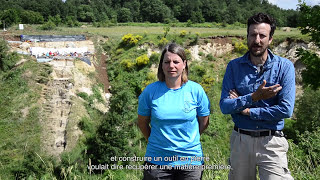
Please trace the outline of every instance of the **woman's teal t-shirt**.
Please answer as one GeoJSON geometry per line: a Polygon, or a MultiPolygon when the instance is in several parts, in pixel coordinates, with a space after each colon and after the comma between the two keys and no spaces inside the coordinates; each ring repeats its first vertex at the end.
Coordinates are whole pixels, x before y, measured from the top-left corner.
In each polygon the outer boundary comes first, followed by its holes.
{"type": "Polygon", "coordinates": [[[151,116],[151,132],[148,143],[145,157],[151,157],[152,159],[151,163],[159,165],[200,165],[204,162],[198,158],[203,156],[200,140],[199,126],[197,116],[208,116],[210,113],[210,104],[208,98],[203,89],[199,84],[198,84],[190,80],[178,89],[170,89],[167,87],[165,82],[158,81],[148,85],[139,97],[139,101],[138,114],[142,116],[151,116]]]}

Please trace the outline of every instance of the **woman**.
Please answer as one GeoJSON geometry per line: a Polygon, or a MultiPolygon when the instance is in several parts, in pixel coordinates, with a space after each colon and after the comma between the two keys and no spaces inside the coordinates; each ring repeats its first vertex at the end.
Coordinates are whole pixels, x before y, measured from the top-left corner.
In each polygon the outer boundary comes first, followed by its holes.
{"type": "Polygon", "coordinates": [[[202,87],[198,84],[192,81],[188,80],[188,68],[186,56],[183,48],[174,43],[169,43],[162,52],[158,69],[158,81],[148,85],[139,97],[138,118],[138,125],[141,131],[148,142],[146,153],[146,157],[151,161],[146,161],[146,165],[156,165],[154,169],[144,169],[144,179],[201,179],[202,175],[202,170],[194,167],[201,167],[203,154],[200,142],[200,135],[207,127],[209,123],[210,105],[209,101],[202,87]],[[195,156],[200,159],[194,160],[195,156]]]}

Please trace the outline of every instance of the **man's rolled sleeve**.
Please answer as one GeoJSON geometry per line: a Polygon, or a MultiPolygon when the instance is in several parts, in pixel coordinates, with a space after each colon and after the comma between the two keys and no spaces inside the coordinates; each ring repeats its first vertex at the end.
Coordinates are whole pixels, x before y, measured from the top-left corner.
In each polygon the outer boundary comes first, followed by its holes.
{"type": "Polygon", "coordinates": [[[231,114],[238,113],[245,109],[246,108],[251,106],[252,104],[252,98],[251,94],[244,95],[237,98],[231,99],[229,95],[229,91],[236,88],[234,84],[235,81],[232,75],[233,74],[232,63],[233,62],[230,62],[227,67],[226,72],[224,76],[222,87],[222,90],[220,102],[220,108],[223,114],[231,114]]]}
{"type": "Polygon", "coordinates": [[[231,114],[238,113],[245,109],[246,108],[251,106],[252,104],[252,98],[251,94],[247,94],[249,95],[239,96],[238,98],[232,99],[228,96],[222,99],[221,99],[220,103],[220,107],[223,114],[231,114]]]}

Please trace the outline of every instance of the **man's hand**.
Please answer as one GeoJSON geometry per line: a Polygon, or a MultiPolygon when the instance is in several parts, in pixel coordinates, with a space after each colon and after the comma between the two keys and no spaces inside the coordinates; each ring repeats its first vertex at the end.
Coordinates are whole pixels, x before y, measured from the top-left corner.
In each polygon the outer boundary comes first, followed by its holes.
{"type": "Polygon", "coordinates": [[[250,108],[247,108],[242,111],[241,112],[242,115],[245,115],[250,116],[250,108]]]}
{"type": "MultiPolygon", "coordinates": [[[[239,97],[239,95],[235,89],[233,89],[229,91],[229,95],[230,99],[234,99],[239,97]]],[[[251,109],[248,108],[244,109],[242,112],[241,110],[241,114],[245,115],[250,116],[250,110],[251,109]]]]}
{"type": "Polygon", "coordinates": [[[229,91],[229,95],[230,99],[234,99],[239,97],[239,95],[235,89],[233,89],[229,91]]]}
{"type": "Polygon", "coordinates": [[[281,84],[277,84],[269,87],[265,87],[266,83],[266,80],[263,80],[263,83],[259,86],[258,90],[253,93],[252,94],[252,101],[256,101],[268,99],[277,95],[277,93],[283,88],[279,85],[281,84]]]}

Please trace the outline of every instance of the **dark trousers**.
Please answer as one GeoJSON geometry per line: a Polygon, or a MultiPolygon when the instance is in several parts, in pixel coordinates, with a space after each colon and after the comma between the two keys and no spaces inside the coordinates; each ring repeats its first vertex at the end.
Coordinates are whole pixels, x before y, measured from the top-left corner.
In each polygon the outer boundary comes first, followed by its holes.
{"type": "MultiPolygon", "coordinates": [[[[158,165],[157,168],[153,169],[145,169],[143,174],[144,174],[143,180],[201,180],[202,178],[203,170],[201,169],[179,169],[171,168],[173,169],[164,168],[160,168],[160,165],[158,165]]],[[[147,162],[144,163],[147,165],[154,165],[154,164],[147,162]]]]}

